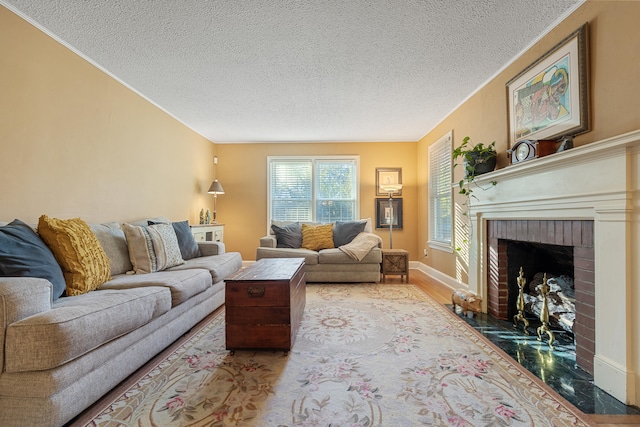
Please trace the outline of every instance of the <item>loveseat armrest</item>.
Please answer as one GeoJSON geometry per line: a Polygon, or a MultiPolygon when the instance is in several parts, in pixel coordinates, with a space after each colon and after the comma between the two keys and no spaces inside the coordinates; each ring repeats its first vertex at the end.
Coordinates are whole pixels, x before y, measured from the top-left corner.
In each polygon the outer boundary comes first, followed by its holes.
{"type": "Polygon", "coordinates": [[[269,235],[260,238],[260,247],[276,248],[277,246],[277,240],[275,236],[269,235]]]}
{"type": "Polygon", "coordinates": [[[198,246],[200,250],[201,256],[206,256],[221,255],[226,252],[225,244],[222,242],[206,241],[201,242],[197,242],[198,246]]]}

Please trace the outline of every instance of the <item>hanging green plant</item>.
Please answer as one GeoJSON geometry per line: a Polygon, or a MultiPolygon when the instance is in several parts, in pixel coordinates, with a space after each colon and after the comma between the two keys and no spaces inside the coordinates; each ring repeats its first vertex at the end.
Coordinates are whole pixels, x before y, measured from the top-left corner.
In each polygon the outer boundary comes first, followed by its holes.
{"type": "MultiPolygon", "coordinates": [[[[479,143],[472,146],[470,137],[466,136],[463,140],[462,144],[453,150],[452,154],[452,158],[455,163],[454,168],[458,165],[458,159],[462,159],[462,164],[464,167],[464,177],[458,182],[459,194],[464,195],[467,199],[464,205],[465,210],[461,213],[467,217],[467,225],[469,225],[470,218],[468,216],[468,212],[472,196],[477,199],[473,194],[473,190],[472,185],[481,188],[475,182],[475,178],[480,175],[491,172],[495,169],[497,161],[497,152],[495,148],[495,140],[489,144],[479,143]]],[[[492,186],[496,185],[497,181],[491,181],[492,186]]],[[[468,243],[468,239],[464,239],[463,243],[468,243]]],[[[460,251],[460,248],[455,249],[460,251]]]]}

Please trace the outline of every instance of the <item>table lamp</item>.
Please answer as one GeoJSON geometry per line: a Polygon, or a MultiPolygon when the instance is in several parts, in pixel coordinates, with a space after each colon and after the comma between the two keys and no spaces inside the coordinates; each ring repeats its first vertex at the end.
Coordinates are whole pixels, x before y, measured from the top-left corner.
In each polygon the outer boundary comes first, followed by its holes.
{"type": "Polygon", "coordinates": [[[216,224],[217,224],[217,214],[216,209],[217,195],[220,194],[225,194],[224,190],[222,186],[217,179],[214,179],[208,191],[209,194],[213,194],[214,196],[213,222],[211,223],[216,224]]]}

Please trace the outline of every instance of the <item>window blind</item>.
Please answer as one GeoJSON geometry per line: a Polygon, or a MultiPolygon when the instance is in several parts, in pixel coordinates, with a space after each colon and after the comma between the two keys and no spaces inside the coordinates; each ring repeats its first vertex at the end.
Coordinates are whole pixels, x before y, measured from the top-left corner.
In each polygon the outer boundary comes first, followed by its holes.
{"type": "Polygon", "coordinates": [[[326,223],[339,220],[343,221],[357,219],[359,202],[358,179],[358,157],[333,156],[319,158],[273,157],[269,157],[269,204],[270,220],[287,221],[314,221],[326,223]]]}
{"type": "Polygon", "coordinates": [[[430,146],[428,150],[429,176],[429,241],[451,247],[452,241],[452,162],[451,158],[452,154],[452,132],[448,133],[430,146]]]}
{"type": "Polygon", "coordinates": [[[288,161],[284,160],[270,163],[270,172],[271,218],[278,220],[295,222],[296,221],[312,221],[312,165],[311,161],[288,161]]]}

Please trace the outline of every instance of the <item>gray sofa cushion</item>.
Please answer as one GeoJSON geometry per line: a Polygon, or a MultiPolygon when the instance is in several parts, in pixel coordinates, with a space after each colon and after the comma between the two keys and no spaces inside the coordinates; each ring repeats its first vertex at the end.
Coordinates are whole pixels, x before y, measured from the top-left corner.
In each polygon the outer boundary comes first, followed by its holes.
{"type": "Polygon", "coordinates": [[[212,285],[211,275],[204,269],[192,269],[177,271],[166,271],[145,274],[121,275],[114,277],[99,288],[101,290],[112,289],[112,290],[154,286],[164,287],[169,288],[171,295],[171,306],[174,307],[186,301],[193,296],[202,292],[212,285]]]}
{"type": "Polygon", "coordinates": [[[305,258],[305,265],[313,265],[318,264],[318,252],[306,249],[275,248],[259,247],[256,252],[256,260],[264,258],[293,258],[298,257],[305,258]]]}
{"type": "Polygon", "coordinates": [[[170,292],[166,288],[156,287],[134,288],[136,289],[96,291],[68,298],[61,298],[51,310],[45,311],[9,325],[6,334],[5,368],[7,372],[19,372],[51,369],[70,361],[116,338],[134,330],[169,311],[171,304],[170,292]]]}
{"type": "Polygon", "coordinates": [[[110,260],[111,274],[113,276],[124,273],[133,269],[130,259],[125,235],[119,223],[114,222],[99,224],[90,224],[91,231],[93,231],[105,252],[110,260]]]}
{"type": "Polygon", "coordinates": [[[57,300],[65,292],[66,283],[61,269],[50,249],[29,225],[17,219],[9,224],[0,228],[0,276],[7,277],[30,277],[47,279],[53,284],[53,301],[57,300]]]}
{"type": "Polygon", "coordinates": [[[336,283],[379,282],[380,278],[380,264],[372,263],[359,263],[357,264],[331,264],[329,265],[321,264],[309,266],[305,266],[306,279],[308,283],[314,282],[331,283],[336,283]]]}
{"type": "Polygon", "coordinates": [[[167,271],[174,271],[196,269],[203,269],[209,271],[213,284],[223,280],[228,276],[239,270],[242,266],[242,259],[239,252],[229,252],[220,255],[196,257],[185,262],[186,263],[172,268],[167,271]]]}

